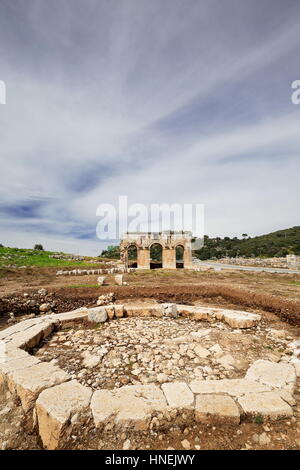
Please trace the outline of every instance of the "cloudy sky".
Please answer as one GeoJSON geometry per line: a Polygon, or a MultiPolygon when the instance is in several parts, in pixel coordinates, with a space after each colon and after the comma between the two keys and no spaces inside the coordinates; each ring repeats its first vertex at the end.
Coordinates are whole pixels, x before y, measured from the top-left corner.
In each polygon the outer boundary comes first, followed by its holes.
{"type": "Polygon", "coordinates": [[[45,248],[85,254],[98,254],[105,245],[96,238],[96,207],[102,203],[116,204],[119,195],[127,195],[129,203],[201,203],[205,205],[205,234],[224,236],[239,236],[246,232],[252,236],[299,224],[300,124],[300,107],[291,103],[291,83],[300,77],[300,0],[95,0],[0,0],[0,80],[5,81],[7,89],[6,105],[0,105],[0,211],[1,243],[8,246],[30,247],[41,242],[45,248]]]}

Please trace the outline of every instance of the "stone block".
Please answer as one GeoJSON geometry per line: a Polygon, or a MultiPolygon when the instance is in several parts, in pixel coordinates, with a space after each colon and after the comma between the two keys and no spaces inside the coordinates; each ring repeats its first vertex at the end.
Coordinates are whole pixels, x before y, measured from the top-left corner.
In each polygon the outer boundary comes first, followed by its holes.
{"type": "Polygon", "coordinates": [[[295,369],[292,365],[284,363],[275,363],[270,361],[264,360],[258,360],[251,365],[246,374],[246,378],[260,383],[268,386],[272,388],[279,388],[284,389],[293,393],[295,387],[296,381],[296,374],[295,369]]]}
{"type": "Polygon", "coordinates": [[[65,430],[71,426],[71,419],[75,414],[79,414],[85,411],[89,406],[92,395],[92,389],[83,386],[75,380],[49,388],[41,393],[36,402],[36,411],[39,434],[42,440],[44,447],[51,450],[58,448],[64,435],[65,430]]]}
{"type": "Polygon", "coordinates": [[[238,402],[242,408],[245,415],[251,417],[261,416],[265,418],[270,420],[274,420],[291,417],[293,415],[293,411],[291,407],[281,398],[279,394],[273,391],[268,392],[256,393],[251,393],[247,394],[242,397],[238,398],[238,402]]]}
{"type": "Polygon", "coordinates": [[[104,426],[111,420],[117,427],[133,429],[137,431],[146,430],[149,425],[151,417],[153,412],[162,411],[167,408],[167,404],[164,395],[160,389],[153,385],[139,385],[135,386],[125,386],[118,389],[110,390],[97,390],[93,395],[91,402],[91,407],[96,428],[104,426]]]}
{"type": "Polygon", "coordinates": [[[242,396],[249,393],[256,393],[270,391],[270,388],[256,382],[245,379],[224,379],[220,380],[196,380],[192,381],[189,385],[194,394],[215,394],[226,393],[231,396],[236,397],[242,396]]]}
{"type": "Polygon", "coordinates": [[[7,375],[7,382],[9,390],[20,398],[22,406],[25,412],[29,411],[34,405],[36,399],[41,391],[64,382],[70,379],[70,376],[65,372],[56,366],[49,363],[38,363],[26,368],[18,369],[11,372],[7,375]]]}
{"type": "Polygon", "coordinates": [[[169,383],[164,383],[161,387],[163,391],[166,398],[167,402],[171,407],[176,408],[188,408],[192,406],[194,402],[194,396],[192,392],[186,383],[182,382],[171,382],[169,383]]]}
{"type": "Polygon", "coordinates": [[[195,417],[196,421],[201,423],[218,424],[239,424],[240,420],[240,413],[238,407],[233,399],[227,395],[221,395],[211,394],[207,395],[203,394],[196,397],[195,412],[195,417]]]}
{"type": "Polygon", "coordinates": [[[108,315],[105,307],[97,307],[89,309],[88,310],[88,319],[90,322],[97,323],[102,323],[106,321],[108,317],[108,315]]]}

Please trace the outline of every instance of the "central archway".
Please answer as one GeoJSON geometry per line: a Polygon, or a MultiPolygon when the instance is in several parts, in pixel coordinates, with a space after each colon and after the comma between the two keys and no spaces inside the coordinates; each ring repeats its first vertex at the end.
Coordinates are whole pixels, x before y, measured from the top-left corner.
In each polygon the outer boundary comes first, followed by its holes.
{"type": "Polygon", "coordinates": [[[162,245],[159,244],[159,243],[155,243],[151,245],[150,250],[150,269],[158,269],[162,268],[163,263],[162,260],[162,256],[163,250],[162,245]]]}

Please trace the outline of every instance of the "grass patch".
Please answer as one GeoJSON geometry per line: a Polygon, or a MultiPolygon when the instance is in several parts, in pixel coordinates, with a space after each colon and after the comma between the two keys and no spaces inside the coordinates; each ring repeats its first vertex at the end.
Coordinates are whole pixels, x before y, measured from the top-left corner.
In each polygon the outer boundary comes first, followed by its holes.
{"type": "Polygon", "coordinates": [[[46,267],[55,267],[59,268],[68,267],[88,267],[97,268],[105,267],[102,259],[98,258],[84,257],[83,261],[77,261],[65,259],[57,259],[52,257],[53,255],[58,254],[66,256],[70,256],[68,254],[37,250],[5,247],[0,247],[0,268],[6,268],[4,267],[14,266],[18,267],[22,266],[31,267],[29,266],[46,267]],[[96,259],[97,263],[90,263],[90,261],[95,261],[96,259]]]}
{"type": "Polygon", "coordinates": [[[262,415],[258,414],[257,416],[256,414],[255,421],[254,419],[255,424],[262,424],[264,423],[264,419],[262,415]]]}

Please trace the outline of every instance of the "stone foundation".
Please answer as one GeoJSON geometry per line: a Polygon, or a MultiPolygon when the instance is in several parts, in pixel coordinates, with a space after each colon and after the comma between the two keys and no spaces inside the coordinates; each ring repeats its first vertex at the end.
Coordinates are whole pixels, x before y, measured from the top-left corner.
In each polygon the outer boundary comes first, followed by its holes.
{"type": "Polygon", "coordinates": [[[28,352],[55,330],[66,327],[75,322],[87,322],[89,317],[97,318],[97,310],[101,322],[124,316],[187,316],[196,320],[214,321],[219,319],[234,328],[254,328],[260,320],[260,316],[246,312],[221,309],[169,304],[154,304],[142,306],[112,305],[90,309],[84,308],[61,314],[54,314],[23,321],[0,332],[0,390],[4,393],[10,392],[20,403],[25,413],[32,416],[32,422],[36,427],[45,448],[50,449],[59,448],[66,438],[79,426],[92,419],[95,427],[100,430],[113,429],[119,430],[123,428],[138,431],[152,429],[159,415],[159,426],[166,429],[175,423],[183,425],[193,421],[217,425],[232,424],[238,425],[242,419],[261,416],[266,420],[274,420],[292,417],[293,395],[296,382],[296,370],[292,363],[275,363],[265,360],[258,360],[251,365],[243,379],[200,380],[168,382],[161,385],[130,385],[111,390],[94,390],[81,384],[55,365],[40,361],[28,352]]]}

